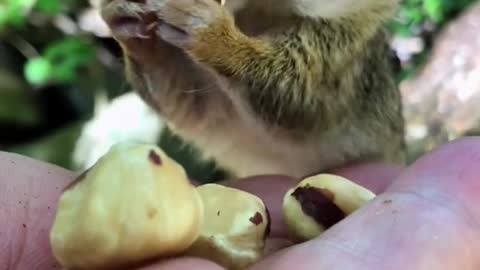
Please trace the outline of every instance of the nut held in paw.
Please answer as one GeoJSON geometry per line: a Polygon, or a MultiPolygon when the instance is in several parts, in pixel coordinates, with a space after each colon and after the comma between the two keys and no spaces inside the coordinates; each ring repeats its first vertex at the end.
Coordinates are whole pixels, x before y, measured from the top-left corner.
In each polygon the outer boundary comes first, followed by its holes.
{"type": "Polygon", "coordinates": [[[375,194],[363,187],[349,180],[339,176],[324,174],[307,178],[300,182],[298,185],[287,192],[284,198],[283,207],[284,219],[294,240],[302,242],[312,239],[320,235],[325,231],[367,203],[375,197],[375,194]]]}
{"type": "Polygon", "coordinates": [[[150,259],[183,253],[197,239],[203,220],[203,204],[194,186],[191,185],[183,168],[169,157],[157,147],[148,145],[122,144],[114,147],[77,181],[65,190],[60,199],[56,217],[50,236],[53,253],[62,266],[67,269],[116,269],[120,267],[138,264],[150,259]]]}
{"type": "Polygon", "coordinates": [[[205,221],[202,228],[200,236],[187,253],[187,254],[211,260],[231,270],[240,269],[244,269],[253,264],[263,257],[266,237],[268,235],[270,227],[270,221],[268,212],[262,200],[252,194],[236,189],[214,184],[207,184],[197,188],[203,202],[205,210],[205,221]]]}

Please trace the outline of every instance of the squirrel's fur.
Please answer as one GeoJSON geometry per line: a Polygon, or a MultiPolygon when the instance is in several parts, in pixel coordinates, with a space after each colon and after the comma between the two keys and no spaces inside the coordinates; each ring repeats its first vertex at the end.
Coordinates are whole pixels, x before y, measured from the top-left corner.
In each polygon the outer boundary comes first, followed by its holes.
{"type": "Polygon", "coordinates": [[[373,160],[400,163],[404,162],[405,146],[401,99],[394,77],[384,23],[394,14],[397,0],[228,0],[225,7],[212,0],[152,0],[138,1],[116,0],[103,3],[102,13],[117,40],[124,50],[129,81],[138,92],[167,122],[170,128],[186,140],[194,144],[208,157],[212,157],[223,167],[239,177],[261,174],[280,174],[298,177],[314,174],[349,163],[373,160]]]}

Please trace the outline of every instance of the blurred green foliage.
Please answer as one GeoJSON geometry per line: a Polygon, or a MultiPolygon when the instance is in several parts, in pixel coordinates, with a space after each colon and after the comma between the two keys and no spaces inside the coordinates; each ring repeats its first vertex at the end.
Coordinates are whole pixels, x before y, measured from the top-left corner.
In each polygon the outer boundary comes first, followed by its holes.
{"type": "Polygon", "coordinates": [[[69,83],[74,82],[77,78],[77,74],[76,70],[87,67],[94,63],[94,59],[95,55],[94,50],[94,45],[78,37],[66,37],[66,38],[56,42],[52,42],[40,56],[30,59],[25,66],[25,77],[31,84],[40,85],[44,83],[56,82],[69,83]]]}
{"type": "MultiPolygon", "coordinates": [[[[40,85],[53,82],[74,83],[77,78],[77,70],[93,65],[95,54],[94,49],[96,45],[84,36],[65,36],[65,37],[49,41],[47,47],[43,49],[39,55],[28,60],[24,65],[24,78],[33,85],[40,85]]],[[[425,30],[427,24],[442,25],[476,0],[404,0],[397,20],[389,24],[395,34],[403,36],[421,35],[425,30]]],[[[73,0],[0,0],[0,33],[6,29],[20,29],[28,24],[30,17],[41,16],[47,20],[63,14],[75,13],[79,7],[85,7],[85,1],[73,0]]]]}
{"type": "Polygon", "coordinates": [[[400,9],[398,19],[391,23],[391,28],[395,34],[406,36],[410,36],[418,34],[427,23],[433,23],[441,26],[467,7],[477,0],[404,0],[400,9]]]}
{"type": "MultiPolygon", "coordinates": [[[[87,10],[91,10],[90,2],[86,0],[0,0],[0,131],[0,150],[12,151],[60,165],[71,169],[71,153],[83,124],[92,117],[95,108],[93,103],[99,95],[113,98],[129,90],[124,78],[118,47],[110,39],[98,36],[80,27],[79,19],[87,10]],[[61,28],[69,24],[69,29],[61,28]]],[[[411,75],[428,57],[428,50],[439,30],[475,0],[404,0],[397,19],[388,24],[394,34],[403,37],[418,37],[424,40],[427,45],[425,51],[413,57],[410,65],[404,66],[400,76],[404,78],[411,75]]],[[[194,163],[180,151],[170,150],[171,154],[190,164],[194,163]]],[[[165,139],[163,145],[182,144],[176,140],[165,139]]],[[[195,167],[191,169],[196,175],[205,176],[200,169],[195,167]]],[[[213,165],[209,163],[207,167],[211,170],[213,165]]]]}
{"type": "Polygon", "coordinates": [[[435,36],[442,30],[443,26],[451,20],[477,0],[403,0],[397,18],[388,24],[389,28],[393,34],[402,37],[420,37],[426,45],[426,49],[416,55],[413,55],[408,64],[404,64],[403,68],[398,75],[400,80],[406,79],[416,74],[416,73],[428,59],[430,50],[429,50],[433,44],[435,36]]]}
{"type": "Polygon", "coordinates": [[[28,21],[29,16],[33,13],[38,12],[45,16],[53,17],[62,13],[69,12],[76,2],[80,2],[82,1],[70,0],[2,0],[0,3],[0,28],[11,27],[20,27],[25,25],[28,21]]]}
{"type": "MultiPolygon", "coordinates": [[[[64,36],[54,40],[49,40],[47,46],[42,50],[38,56],[30,58],[25,64],[24,69],[24,75],[26,80],[33,85],[40,85],[54,82],[57,83],[73,83],[77,78],[77,70],[86,68],[94,64],[95,53],[94,52],[95,44],[91,43],[83,36],[64,36]]],[[[75,4],[83,1],[63,0],[2,0],[5,2],[0,4],[0,31],[17,30],[21,30],[26,28],[30,18],[39,15],[48,21],[53,19],[57,16],[74,11],[75,4]]]]}

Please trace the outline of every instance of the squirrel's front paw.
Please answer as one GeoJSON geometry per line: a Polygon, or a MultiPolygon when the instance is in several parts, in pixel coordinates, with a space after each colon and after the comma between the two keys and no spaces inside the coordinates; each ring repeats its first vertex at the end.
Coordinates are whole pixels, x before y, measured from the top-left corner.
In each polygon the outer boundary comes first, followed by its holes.
{"type": "Polygon", "coordinates": [[[140,1],[118,0],[102,0],[101,13],[102,17],[109,27],[114,38],[119,42],[129,55],[138,60],[142,61],[149,58],[153,50],[154,52],[158,42],[156,31],[159,22],[153,12],[148,11],[144,3],[140,1]]]}
{"type": "Polygon", "coordinates": [[[158,28],[157,32],[160,38],[173,45],[188,50],[201,45],[202,40],[202,35],[208,32],[216,31],[215,29],[229,22],[234,22],[230,14],[217,0],[166,0],[162,1],[156,0],[146,0],[145,4],[149,10],[155,13],[161,22],[158,28]]]}

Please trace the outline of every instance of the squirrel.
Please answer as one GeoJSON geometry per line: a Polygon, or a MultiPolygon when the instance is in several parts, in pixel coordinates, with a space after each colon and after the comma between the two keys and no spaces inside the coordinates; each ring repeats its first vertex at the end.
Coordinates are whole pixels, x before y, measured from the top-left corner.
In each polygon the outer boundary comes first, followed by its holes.
{"type": "Polygon", "coordinates": [[[398,164],[404,164],[406,148],[401,98],[389,56],[391,52],[385,23],[394,16],[399,0],[227,0],[224,5],[214,0],[102,0],[101,15],[123,52],[127,79],[143,100],[157,112],[173,132],[199,149],[206,158],[211,158],[234,177],[242,178],[257,175],[283,175],[301,178],[358,162],[376,161],[398,164]]]}

